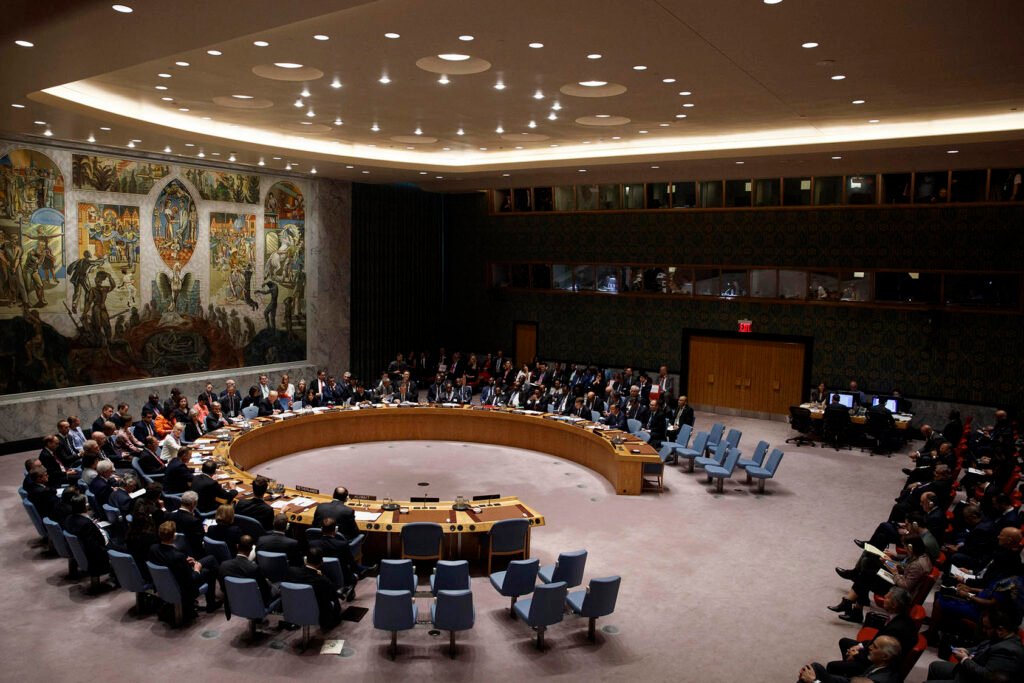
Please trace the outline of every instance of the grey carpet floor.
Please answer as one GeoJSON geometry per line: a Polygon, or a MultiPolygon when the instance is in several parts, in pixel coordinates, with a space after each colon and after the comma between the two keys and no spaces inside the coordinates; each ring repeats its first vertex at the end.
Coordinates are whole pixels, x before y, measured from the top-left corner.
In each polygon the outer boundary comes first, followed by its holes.
{"type": "MultiPolygon", "coordinates": [[[[415,495],[452,496],[496,492],[518,496],[546,516],[546,526],[533,530],[532,552],[543,564],[553,562],[559,551],[587,548],[586,579],[619,573],[624,578],[615,614],[600,621],[596,645],[586,640],[586,620],[570,617],[548,630],[546,652],[535,651],[530,629],[508,617],[508,601],[495,593],[485,576],[472,579],[477,618],[475,629],[459,635],[457,659],[447,657],[447,637],[432,637],[424,624],[400,635],[398,661],[387,659],[388,634],[374,630],[369,614],[358,624],[345,622],[329,636],[346,640],[346,658],[296,652],[297,633],[283,633],[249,647],[243,641],[244,621],[205,614],[190,628],[174,631],[153,617],[135,618],[133,597],[121,591],[92,598],[63,577],[67,565],[42,554],[15,492],[25,456],[0,457],[0,477],[10,485],[0,505],[0,561],[5,579],[0,588],[7,626],[0,644],[1,680],[97,680],[116,675],[162,681],[254,674],[264,680],[353,676],[358,680],[428,679],[479,680],[483,678],[642,681],[793,681],[805,661],[836,659],[838,638],[853,636],[857,630],[824,608],[836,602],[847,585],[832,572],[835,565],[852,566],[858,552],[850,539],[865,536],[885,517],[902,480],[905,457],[870,457],[867,453],[783,444],[791,433],[786,423],[722,416],[728,426],[742,429],[744,453],[762,439],[787,451],[777,476],[763,496],[737,479],[726,482],[724,495],[715,494],[703,476],[668,467],[665,492],[634,497],[616,496],[604,478],[579,465],[544,454],[497,447],[435,442],[399,442],[330,448],[296,454],[267,463],[261,470],[281,481],[329,489],[342,482],[353,491],[404,498],[415,495]]],[[[372,608],[372,586],[370,580],[360,585],[357,605],[372,608]]],[[[921,682],[932,654],[927,652],[908,680],[921,682]]],[[[698,429],[719,417],[698,412],[698,429]]],[[[429,611],[427,599],[420,598],[421,620],[429,611]]]]}

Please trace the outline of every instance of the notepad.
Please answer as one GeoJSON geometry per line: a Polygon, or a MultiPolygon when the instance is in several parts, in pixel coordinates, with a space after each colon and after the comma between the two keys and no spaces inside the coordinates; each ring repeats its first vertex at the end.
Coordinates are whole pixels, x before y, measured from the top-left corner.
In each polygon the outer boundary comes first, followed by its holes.
{"type": "Polygon", "coordinates": [[[291,504],[291,501],[287,499],[280,499],[271,504],[271,507],[278,509],[282,509],[286,507],[291,504]]]}
{"type": "Polygon", "coordinates": [[[965,581],[975,579],[975,575],[952,564],[948,573],[952,576],[960,581],[965,581]]]}
{"type": "Polygon", "coordinates": [[[888,555],[883,551],[869,543],[865,543],[863,547],[864,551],[878,556],[884,559],[888,559],[888,555]]]}
{"type": "Polygon", "coordinates": [[[376,512],[358,511],[358,510],[354,513],[356,521],[370,522],[374,522],[378,520],[382,513],[380,512],[376,512]]]}
{"type": "Polygon", "coordinates": [[[129,495],[131,499],[135,499],[145,494],[146,493],[146,489],[139,489],[135,491],[129,494],[129,495]]]}
{"type": "Polygon", "coordinates": [[[346,640],[339,640],[329,639],[324,641],[320,653],[322,655],[340,655],[343,649],[346,640]]]}

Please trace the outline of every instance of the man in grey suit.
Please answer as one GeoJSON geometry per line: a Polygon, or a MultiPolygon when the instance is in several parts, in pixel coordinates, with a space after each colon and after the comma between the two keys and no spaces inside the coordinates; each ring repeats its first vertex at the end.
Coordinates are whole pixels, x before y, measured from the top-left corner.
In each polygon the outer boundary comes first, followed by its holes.
{"type": "MultiPolygon", "coordinates": [[[[900,644],[895,638],[888,636],[880,636],[873,641],[868,649],[869,668],[857,678],[858,681],[866,679],[875,683],[898,683],[901,679],[899,670],[900,656],[900,644]]],[[[798,683],[848,683],[852,680],[845,676],[828,673],[823,665],[817,662],[806,665],[799,671],[798,683]]]]}
{"type": "Polygon", "coordinates": [[[1021,620],[1019,616],[1004,608],[996,607],[982,615],[981,629],[987,640],[970,650],[956,648],[952,652],[957,664],[939,660],[932,663],[928,670],[928,683],[978,683],[990,681],[1018,681],[1024,679],[1024,648],[1016,632],[1021,620]]]}

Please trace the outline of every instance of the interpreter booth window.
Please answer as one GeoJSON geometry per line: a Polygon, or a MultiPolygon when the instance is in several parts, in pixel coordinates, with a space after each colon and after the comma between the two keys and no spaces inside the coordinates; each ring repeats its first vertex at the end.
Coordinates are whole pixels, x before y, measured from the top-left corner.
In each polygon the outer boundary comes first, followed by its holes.
{"type": "Polygon", "coordinates": [[[673,294],[689,296],[693,296],[693,272],[690,268],[674,266],[670,266],[667,270],[667,280],[669,293],[673,294]]]}
{"type": "Polygon", "coordinates": [[[597,266],[596,273],[596,288],[598,292],[613,293],[619,293],[622,289],[624,281],[621,268],[606,266],[597,266]]]}
{"type": "Polygon", "coordinates": [[[836,205],[842,203],[842,198],[843,180],[841,176],[830,176],[826,177],[816,177],[813,184],[814,200],[814,205],[836,205]]]}
{"type": "Polygon", "coordinates": [[[719,296],[719,278],[717,269],[695,269],[694,274],[694,293],[698,296],[719,296]]]}
{"type": "Polygon", "coordinates": [[[554,190],[555,211],[571,211],[575,210],[575,186],[558,186],[554,190]]]}
{"type": "Polygon", "coordinates": [[[595,185],[579,185],[577,188],[577,209],[581,211],[586,211],[597,210],[599,205],[599,186],[595,185]]]}
{"type": "Polygon", "coordinates": [[[533,188],[534,211],[542,211],[549,212],[553,210],[553,190],[549,187],[541,187],[537,188],[533,188]]]}
{"type": "Polygon", "coordinates": [[[910,173],[888,173],[882,175],[882,200],[884,204],[904,204],[910,202],[911,194],[911,185],[912,177],[910,173]]]}
{"type": "Polygon", "coordinates": [[[644,188],[643,184],[627,184],[623,186],[624,208],[631,209],[640,209],[644,208],[644,188]]]}
{"type": "Polygon", "coordinates": [[[493,190],[493,204],[495,212],[512,212],[512,194],[510,189],[493,190]]]}
{"type": "Polygon", "coordinates": [[[645,267],[643,270],[643,291],[647,293],[668,293],[667,273],[667,269],[663,267],[658,266],[656,267],[645,267]]]}
{"type": "Polygon", "coordinates": [[[946,275],[944,279],[944,292],[947,305],[1004,308],[1019,309],[1020,299],[1020,275],[970,274],[959,274],[957,275],[946,275]]]}
{"type": "Polygon", "coordinates": [[[770,206],[779,206],[781,197],[780,190],[780,180],[776,178],[754,180],[755,184],[754,205],[759,207],[770,206]]]}
{"type": "Polygon", "coordinates": [[[948,177],[948,171],[936,171],[932,172],[915,172],[915,180],[914,203],[945,203],[948,199],[948,189],[947,185],[948,177]]]}
{"type": "Polygon", "coordinates": [[[723,181],[702,181],[698,183],[699,189],[699,206],[702,208],[720,208],[723,204],[723,181]]]}
{"type": "Polygon", "coordinates": [[[697,206],[697,184],[693,181],[681,181],[672,184],[670,188],[672,195],[672,204],[673,208],[693,208],[697,206]]]}
{"type": "Polygon", "coordinates": [[[789,270],[779,270],[779,294],[782,299],[806,299],[808,295],[808,276],[805,271],[789,270]]]}
{"type": "Polygon", "coordinates": [[[751,204],[752,188],[752,181],[748,180],[728,180],[725,184],[725,196],[726,206],[731,207],[749,207],[751,204]]]}
{"type": "Polygon", "coordinates": [[[987,170],[962,170],[952,172],[952,177],[950,191],[950,201],[964,203],[985,201],[985,195],[987,176],[987,170]]]}
{"type": "Polygon", "coordinates": [[[778,298],[778,272],[774,269],[755,269],[750,271],[750,296],[757,298],[778,298]]]}
{"type": "Polygon", "coordinates": [[[845,271],[840,273],[840,293],[839,297],[841,301],[848,302],[866,302],[871,300],[871,284],[869,274],[863,271],[845,271]]]}
{"type": "Polygon", "coordinates": [[[531,267],[531,274],[532,288],[537,289],[551,289],[552,285],[552,279],[551,266],[547,264],[533,264],[531,267]]]}
{"type": "Polygon", "coordinates": [[[625,283],[625,288],[619,291],[640,292],[644,291],[644,272],[643,268],[626,267],[622,268],[623,277],[622,282],[625,283]]]}
{"type": "Polygon", "coordinates": [[[651,209],[667,208],[670,206],[669,199],[669,185],[666,183],[648,183],[646,186],[646,208],[651,209]]]}
{"type": "Polygon", "coordinates": [[[621,208],[621,186],[617,184],[606,184],[599,186],[599,208],[605,210],[617,209],[621,208]]]}
{"type": "Polygon", "coordinates": [[[530,270],[528,264],[513,264],[511,268],[511,287],[519,289],[526,289],[530,287],[530,270]]]}
{"type": "Polygon", "coordinates": [[[511,282],[510,267],[506,264],[491,264],[491,287],[508,287],[511,282]]]}
{"type": "Polygon", "coordinates": [[[992,169],[989,188],[989,201],[1024,201],[1024,185],[1022,185],[1022,176],[1024,176],[1024,169],[992,169]]]}
{"type": "Polygon", "coordinates": [[[744,297],[748,295],[748,273],[744,270],[723,270],[720,275],[720,295],[725,298],[744,297]]]}
{"type": "Polygon", "coordinates": [[[939,303],[941,286],[941,276],[933,273],[909,272],[875,272],[875,299],[879,302],[895,302],[907,304],[932,304],[939,303]]]}
{"type": "Polygon", "coordinates": [[[812,179],[808,177],[803,178],[785,178],[783,181],[783,203],[787,206],[804,206],[811,205],[812,201],[812,179]]]}
{"type": "Polygon", "coordinates": [[[810,271],[809,274],[808,300],[838,300],[840,297],[837,274],[833,271],[810,271]]]}
{"type": "Polygon", "coordinates": [[[876,203],[876,179],[874,174],[860,174],[856,175],[847,176],[846,181],[846,203],[852,205],[868,205],[876,203]]]}
{"type": "Polygon", "coordinates": [[[529,188],[518,188],[513,190],[513,206],[515,211],[522,212],[533,211],[531,192],[529,188]]]}
{"type": "Polygon", "coordinates": [[[574,278],[576,291],[591,291],[595,290],[595,268],[591,265],[579,265],[574,268],[574,278]]]}
{"type": "Polygon", "coordinates": [[[552,266],[552,280],[553,288],[557,290],[574,291],[573,282],[573,274],[572,267],[567,265],[556,264],[552,266]]]}

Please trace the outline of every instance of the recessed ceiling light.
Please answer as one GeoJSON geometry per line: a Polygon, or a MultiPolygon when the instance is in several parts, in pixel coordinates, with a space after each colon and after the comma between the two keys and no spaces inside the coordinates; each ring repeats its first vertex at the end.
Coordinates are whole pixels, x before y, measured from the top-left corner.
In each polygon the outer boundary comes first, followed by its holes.
{"type": "Polygon", "coordinates": [[[449,147],[443,147],[442,150],[445,151],[451,151],[451,148],[449,147]]]}
{"type": "Polygon", "coordinates": [[[693,92],[686,90],[682,91],[680,91],[679,94],[681,96],[691,96],[693,92]]]}
{"type": "Polygon", "coordinates": [[[474,36],[466,34],[467,35],[460,35],[459,38],[460,41],[468,42],[474,40],[474,36]]]}
{"type": "Polygon", "coordinates": [[[644,65],[635,65],[634,67],[633,65],[633,70],[640,71],[646,70],[648,68],[644,65]]]}
{"type": "Polygon", "coordinates": [[[168,90],[168,86],[158,85],[153,87],[158,90],[164,91],[168,90]]]}
{"type": "Polygon", "coordinates": [[[527,127],[533,129],[537,127],[537,125],[536,121],[532,120],[527,124],[527,127]]]}
{"type": "Polygon", "coordinates": [[[557,144],[550,144],[549,146],[553,148],[559,147],[561,145],[557,144]]]}
{"type": "Polygon", "coordinates": [[[949,150],[947,150],[947,154],[955,154],[959,153],[959,150],[953,149],[949,150]]]}
{"type": "Polygon", "coordinates": [[[561,107],[560,103],[556,101],[552,105],[552,110],[556,111],[560,111],[562,107],[561,107]]]}
{"type": "Polygon", "coordinates": [[[13,103],[12,102],[11,107],[19,109],[24,109],[25,105],[17,103],[13,103]]]}
{"type": "Polygon", "coordinates": [[[305,106],[303,100],[300,98],[293,103],[294,108],[301,108],[305,106]]]}
{"type": "Polygon", "coordinates": [[[578,84],[585,87],[600,87],[608,84],[606,81],[594,80],[589,80],[587,81],[582,81],[578,84]]]}
{"type": "Polygon", "coordinates": [[[343,120],[339,117],[334,120],[334,125],[338,126],[343,125],[343,120]]]}
{"type": "Polygon", "coordinates": [[[298,63],[286,62],[277,62],[273,65],[285,69],[298,69],[303,67],[303,64],[298,63]]]}
{"type": "Polygon", "coordinates": [[[259,47],[266,47],[270,45],[270,43],[266,41],[262,40],[255,40],[257,41],[253,41],[253,45],[259,47]]]}
{"type": "Polygon", "coordinates": [[[553,112],[549,113],[549,114],[547,118],[552,121],[557,120],[557,114],[553,112]]]}
{"type": "Polygon", "coordinates": [[[446,85],[450,83],[450,80],[447,75],[442,74],[438,80],[438,84],[446,85]]]}
{"type": "Polygon", "coordinates": [[[836,155],[831,157],[832,160],[838,160],[842,159],[842,156],[836,155]]]}
{"type": "Polygon", "coordinates": [[[511,174],[509,173],[502,173],[502,177],[510,177],[511,174]]]}
{"type": "Polygon", "coordinates": [[[310,171],[312,175],[317,173],[317,171],[316,167],[312,167],[310,171]]]}
{"type": "Polygon", "coordinates": [[[371,172],[367,170],[362,170],[361,173],[364,174],[368,174],[371,172]]]}
{"type": "Polygon", "coordinates": [[[660,167],[661,166],[653,165],[649,168],[654,169],[659,169],[660,167]]]}
{"type": "Polygon", "coordinates": [[[587,58],[593,60],[601,59],[602,55],[598,53],[592,53],[587,55],[587,58]]]}
{"type": "Polygon", "coordinates": [[[176,61],[175,64],[176,65],[180,67],[189,67],[190,63],[186,61],[176,61]]]}
{"type": "Polygon", "coordinates": [[[621,136],[614,136],[610,139],[615,140],[620,140],[621,138],[621,136]]]}
{"type": "Polygon", "coordinates": [[[638,133],[641,134],[647,134],[650,132],[647,130],[639,130],[638,133]]]}
{"type": "Polygon", "coordinates": [[[135,138],[137,139],[131,139],[131,142],[141,144],[143,140],[135,138]]]}
{"type": "Polygon", "coordinates": [[[43,132],[43,135],[49,137],[53,135],[52,131],[48,128],[43,132]]]}
{"type": "Polygon", "coordinates": [[[115,4],[111,6],[113,10],[120,13],[128,14],[133,12],[133,8],[129,6],[122,4],[115,4]]]}
{"type": "MultiPolygon", "coordinates": [[[[203,116],[202,118],[201,116],[201,120],[205,120],[207,121],[211,120],[211,117],[207,116],[203,116]]],[[[232,124],[233,126],[235,125],[233,124],[232,124]]],[[[236,125],[235,127],[237,127],[236,125]]]]}
{"type": "Polygon", "coordinates": [[[533,98],[537,100],[540,100],[544,98],[544,96],[543,92],[539,89],[534,93],[533,98]]]}
{"type": "Polygon", "coordinates": [[[189,108],[185,107],[181,107],[180,106],[179,111],[184,112],[189,112],[190,110],[189,108]]]}
{"type": "Polygon", "coordinates": [[[803,42],[802,47],[806,49],[810,49],[815,48],[819,46],[819,43],[811,41],[809,42],[803,42]]]}
{"type": "Polygon", "coordinates": [[[479,150],[482,151],[486,151],[489,149],[486,147],[480,147],[479,150]]]}
{"type": "Polygon", "coordinates": [[[414,132],[415,135],[422,135],[422,129],[419,127],[417,127],[414,132]]]}
{"type": "Polygon", "coordinates": [[[286,163],[285,168],[285,170],[292,170],[292,166],[291,163],[286,163]]]}
{"type": "Polygon", "coordinates": [[[544,44],[539,42],[532,42],[528,44],[529,47],[535,49],[539,49],[544,47],[544,44]]]}
{"type": "Polygon", "coordinates": [[[205,158],[205,154],[201,149],[197,154],[196,156],[199,158],[205,158]]]}
{"type": "Polygon", "coordinates": [[[596,114],[595,117],[598,118],[610,118],[610,115],[608,114],[596,114]]]}
{"type": "Polygon", "coordinates": [[[502,81],[498,81],[493,87],[495,89],[500,91],[505,89],[507,87],[506,86],[502,81]]]}
{"type": "Polygon", "coordinates": [[[371,131],[375,132],[379,132],[380,128],[378,124],[376,123],[377,122],[373,123],[371,127],[371,131]]]}
{"type": "Polygon", "coordinates": [[[865,104],[865,100],[861,99],[856,99],[858,100],[853,100],[851,103],[855,105],[865,104]]]}
{"type": "Polygon", "coordinates": [[[90,134],[87,139],[87,141],[91,143],[95,143],[96,141],[96,139],[94,135],[92,134],[90,134]]]}
{"type": "Polygon", "coordinates": [[[682,106],[685,108],[692,108],[696,105],[693,103],[684,103],[682,106]]]}
{"type": "Polygon", "coordinates": [[[382,75],[380,79],[378,79],[381,84],[385,84],[386,85],[390,83],[391,79],[385,74],[386,75],[382,75]]]}
{"type": "Polygon", "coordinates": [[[847,77],[846,76],[842,74],[838,74],[831,76],[831,80],[838,81],[843,80],[847,77]]]}
{"type": "Polygon", "coordinates": [[[316,40],[321,41],[326,41],[330,39],[331,38],[327,35],[323,34],[316,34],[312,37],[316,40]]]}
{"type": "Polygon", "coordinates": [[[583,173],[587,172],[587,169],[578,169],[578,172],[583,173]]]}
{"type": "Polygon", "coordinates": [[[263,158],[260,158],[257,164],[257,165],[261,167],[265,166],[265,162],[263,158]]]}
{"type": "Polygon", "coordinates": [[[675,83],[677,79],[673,78],[665,78],[661,80],[663,81],[661,82],[668,84],[675,83]]]}
{"type": "Polygon", "coordinates": [[[771,5],[773,5],[778,4],[782,2],[782,0],[763,0],[764,4],[771,5]]]}
{"type": "Polygon", "coordinates": [[[46,122],[41,120],[37,120],[33,122],[35,123],[33,124],[40,125],[46,125],[46,122]]]}
{"type": "Polygon", "coordinates": [[[133,148],[135,147],[135,143],[131,141],[129,141],[126,146],[129,148],[133,148]]]}
{"type": "Polygon", "coordinates": [[[101,125],[100,130],[105,131],[111,131],[111,129],[110,127],[102,126],[101,125]]]}
{"type": "Polygon", "coordinates": [[[17,46],[28,48],[34,47],[34,43],[24,40],[18,40],[14,41],[17,46]]]}
{"type": "Polygon", "coordinates": [[[184,147],[191,148],[195,146],[194,143],[185,143],[184,147]]]}
{"type": "Polygon", "coordinates": [[[409,150],[414,150],[417,149],[413,146],[407,146],[406,149],[409,150]]]}
{"type": "Polygon", "coordinates": [[[456,132],[457,135],[462,136],[465,134],[464,129],[460,127],[456,132]]]}
{"type": "Polygon", "coordinates": [[[742,165],[746,163],[743,161],[736,161],[735,163],[738,165],[742,165]]]}
{"type": "Polygon", "coordinates": [[[591,144],[591,141],[589,140],[585,140],[587,141],[583,141],[583,144],[587,144],[587,145],[591,144]]]}
{"type": "Polygon", "coordinates": [[[173,101],[174,98],[173,97],[165,96],[160,98],[162,99],[160,100],[169,102],[173,101]]]}
{"type": "Polygon", "coordinates": [[[163,78],[171,78],[172,76],[171,74],[165,73],[158,73],[158,77],[163,78]]]}
{"type": "Polygon", "coordinates": [[[234,94],[230,97],[237,99],[244,100],[252,99],[255,97],[251,95],[241,94],[234,94]]]}
{"type": "Polygon", "coordinates": [[[212,156],[220,156],[220,153],[218,152],[211,152],[212,156]]]}
{"type": "Polygon", "coordinates": [[[305,125],[309,126],[313,125],[313,123],[308,121],[299,121],[300,125],[305,125]]]}
{"type": "Polygon", "coordinates": [[[471,58],[470,55],[463,54],[459,53],[445,53],[437,55],[441,60],[456,62],[469,60],[471,58]]]}
{"type": "Polygon", "coordinates": [[[872,124],[876,123],[878,123],[881,121],[878,119],[871,119],[867,122],[872,124]]]}
{"type": "Polygon", "coordinates": [[[166,145],[163,151],[165,152],[163,153],[171,153],[172,151],[171,147],[166,145]]]}
{"type": "Polygon", "coordinates": [[[389,32],[384,34],[385,37],[389,39],[396,39],[400,38],[400,34],[393,32],[389,32]]]}
{"type": "Polygon", "coordinates": [[[495,130],[496,133],[498,134],[502,134],[506,131],[504,129],[500,124],[495,130]]]}
{"type": "Polygon", "coordinates": [[[338,89],[342,87],[342,85],[338,78],[334,78],[329,86],[335,89],[338,89]]]}
{"type": "Polygon", "coordinates": [[[307,117],[311,118],[315,117],[315,113],[313,109],[309,109],[306,114],[307,117]]]}
{"type": "Polygon", "coordinates": [[[674,116],[676,117],[674,118],[680,119],[687,118],[687,115],[685,114],[678,114],[674,116]]]}
{"type": "Polygon", "coordinates": [[[524,149],[524,147],[520,145],[518,145],[514,147],[516,148],[514,149],[520,150],[524,149]]]}
{"type": "Polygon", "coordinates": [[[443,179],[444,177],[445,176],[437,175],[439,176],[435,176],[435,179],[443,179]]]}
{"type": "Polygon", "coordinates": [[[661,123],[660,122],[659,127],[668,127],[671,125],[668,123],[661,123]]]}
{"type": "Polygon", "coordinates": [[[236,161],[236,157],[234,153],[232,152],[229,157],[229,161],[231,162],[235,162],[236,161]]]}
{"type": "MultiPolygon", "coordinates": [[[[346,165],[345,168],[348,169],[354,169],[354,166],[350,165],[346,165]]],[[[275,159],[279,159],[279,157],[275,157],[275,159]]]]}
{"type": "Polygon", "coordinates": [[[207,54],[211,56],[220,56],[224,53],[218,50],[212,49],[207,51],[207,54]]]}

